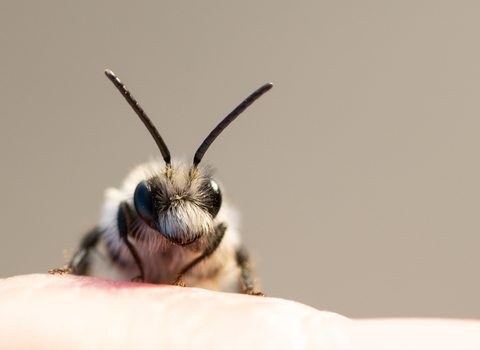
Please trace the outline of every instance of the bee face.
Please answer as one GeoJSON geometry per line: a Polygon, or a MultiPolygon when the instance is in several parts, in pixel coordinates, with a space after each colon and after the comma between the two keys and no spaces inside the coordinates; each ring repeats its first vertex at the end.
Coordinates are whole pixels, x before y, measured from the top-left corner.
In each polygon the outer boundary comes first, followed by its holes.
{"type": "Polygon", "coordinates": [[[220,210],[222,199],[221,191],[217,183],[212,179],[212,171],[207,168],[196,169],[193,173],[191,168],[180,164],[173,167],[168,167],[166,171],[140,182],[136,187],[133,198],[134,204],[138,215],[148,227],[158,232],[174,243],[181,245],[186,245],[194,242],[200,238],[214,232],[214,219],[220,210]]]}

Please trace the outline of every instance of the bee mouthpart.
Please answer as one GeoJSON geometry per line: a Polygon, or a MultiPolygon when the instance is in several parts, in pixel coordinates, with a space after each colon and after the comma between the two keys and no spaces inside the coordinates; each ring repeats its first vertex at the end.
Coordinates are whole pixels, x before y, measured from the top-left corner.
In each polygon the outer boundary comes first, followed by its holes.
{"type": "Polygon", "coordinates": [[[194,243],[204,236],[209,236],[214,230],[214,221],[211,214],[193,202],[185,201],[180,205],[171,205],[168,209],[159,212],[155,222],[156,224],[156,230],[164,236],[171,242],[177,245],[184,246],[194,243]]]}
{"type": "Polygon", "coordinates": [[[180,246],[185,247],[197,242],[201,236],[191,237],[193,238],[187,239],[179,239],[167,237],[166,235],[162,234],[164,237],[172,243],[180,246]]]}
{"type": "Polygon", "coordinates": [[[172,243],[183,247],[191,245],[195,243],[203,236],[201,233],[193,234],[194,233],[188,231],[186,232],[181,232],[183,233],[176,232],[176,234],[168,234],[168,231],[164,233],[160,226],[157,223],[156,227],[156,231],[162,235],[165,238],[172,243]]]}

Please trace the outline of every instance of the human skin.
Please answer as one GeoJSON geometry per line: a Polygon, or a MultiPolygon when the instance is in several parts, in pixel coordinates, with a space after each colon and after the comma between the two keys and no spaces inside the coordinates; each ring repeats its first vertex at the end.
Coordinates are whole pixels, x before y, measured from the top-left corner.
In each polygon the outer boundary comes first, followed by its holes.
{"type": "Polygon", "coordinates": [[[39,275],[14,276],[0,281],[0,349],[7,349],[245,349],[413,349],[480,349],[480,321],[443,319],[386,319],[352,320],[331,312],[320,311],[296,302],[274,298],[215,292],[194,288],[127,282],[118,282],[90,277],[66,275],[39,275]]]}

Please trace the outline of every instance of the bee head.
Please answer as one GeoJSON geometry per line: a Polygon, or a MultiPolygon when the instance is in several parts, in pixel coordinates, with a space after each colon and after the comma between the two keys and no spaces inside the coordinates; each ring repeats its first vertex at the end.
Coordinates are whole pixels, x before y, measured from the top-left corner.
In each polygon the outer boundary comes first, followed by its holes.
{"type": "Polygon", "coordinates": [[[145,125],[155,141],[166,164],[165,171],[159,175],[152,176],[138,184],[134,192],[134,203],[138,215],[148,226],[156,230],[174,243],[183,245],[190,244],[209,232],[213,232],[214,228],[213,221],[220,208],[222,199],[221,193],[217,183],[212,178],[212,172],[205,167],[199,168],[199,164],[208,148],[224,129],[258,98],[272,88],[273,84],[267,83],[254,92],[241,103],[217,125],[200,146],[196,152],[191,166],[179,165],[172,167],[170,152],[158,131],[141,107],[125,86],[113,72],[107,69],[105,74],[117,88],[145,125]]]}
{"type": "Polygon", "coordinates": [[[175,167],[169,167],[167,171],[140,182],[135,189],[133,200],[138,215],[150,228],[154,229],[176,244],[183,245],[192,243],[205,235],[214,232],[214,220],[220,209],[222,201],[222,197],[219,185],[213,180],[211,168],[203,167],[193,175],[191,168],[185,165],[180,164],[175,167]]]}

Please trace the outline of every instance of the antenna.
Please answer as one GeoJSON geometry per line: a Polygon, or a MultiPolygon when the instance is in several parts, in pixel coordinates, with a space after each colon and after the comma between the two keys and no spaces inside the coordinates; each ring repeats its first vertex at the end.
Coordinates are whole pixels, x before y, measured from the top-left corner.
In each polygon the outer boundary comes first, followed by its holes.
{"type": "Polygon", "coordinates": [[[261,96],[268,91],[273,87],[273,83],[267,83],[254,92],[249,96],[218,124],[216,128],[211,132],[201,145],[196,152],[194,158],[193,163],[194,169],[199,164],[207,150],[214,141],[225,128],[247,108],[256,100],[261,96]]]}
{"type": "Polygon", "coordinates": [[[158,131],[152,122],[138,103],[129,91],[116,75],[110,70],[106,69],[104,72],[105,74],[112,82],[117,88],[139,117],[151,134],[161,152],[162,156],[166,163],[167,167],[169,167],[171,163],[171,158],[170,153],[166,145],[158,131]]]}

